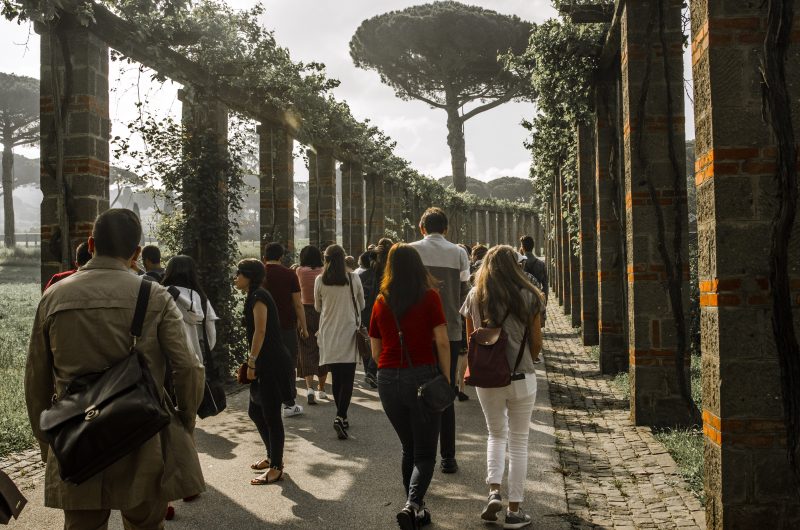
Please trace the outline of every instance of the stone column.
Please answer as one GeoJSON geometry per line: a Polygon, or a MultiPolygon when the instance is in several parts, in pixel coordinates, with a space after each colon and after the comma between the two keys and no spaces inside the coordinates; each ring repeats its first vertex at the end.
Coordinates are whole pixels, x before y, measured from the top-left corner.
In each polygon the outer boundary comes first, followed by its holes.
{"type": "Polygon", "coordinates": [[[631,416],[636,425],[659,425],[668,426],[691,423],[696,416],[689,389],[688,304],[688,220],[686,198],[681,6],[679,2],[650,1],[626,4],[621,23],[622,55],[621,69],[624,134],[624,186],[626,202],[628,297],[628,344],[631,368],[631,416]],[[657,27],[661,25],[661,40],[653,27],[657,27]]]}
{"type": "Polygon", "coordinates": [[[581,254],[580,259],[581,315],[582,339],[584,345],[595,345],[599,344],[598,319],[597,263],[597,249],[594,235],[596,230],[595,197],[595,157],[594,140],[591,129],[587,124],[579,123],[577,127],[578,175],[578,191],[580,215],[580,238],[581,254]]]}
{"type": "Polygon", "coordinates": [[[602,374],[614,374],[628,369],[628,357],[624,342],[624,317],[623,272],[625,266],[620,244],[621,232],[619,205],[616,197],[618,161],[617,95],[613,82],[602,82],[597,85],[595,96],[595,155],[596,159],[595,200],[597,220],[596,230],[597,240],[598,326],[600,354],[599,367],[602,374]]]}
{"type": "MultiPolygon", "coordinates": [[[[781,159],[772,127],[762,117],[762,73],[768,7],[759,2],[732,2],[722,5],[695,1],[691,4],[695,93],[696,152],[695,179],[697,194],[703,382],[704,486],[706,497],[706,528],[800,528],[800,498],[787,456],[786,391],[797,392],[797,384],[783,372],[781,358],[790,355],[786,342],[788,335],[775,332],[775,282],[771,278],[770,252],[778,204],[788,196],[780,191],[776,175],[781,159]]],[[[800,111],[796,81],[800,67],[797,44],[800,22],[796,6],[785,70],[792,104],[779,107],[795,136],[800,128],[800,111]]],[[[787,322],[800,335],[800,216],[794,220],[788,258],[788,283],[793,315],[787,322]]]]}
{"type": "Polygon", "coordinates": [[[561,240],[562,234],[562,230],[560,200],[560,188],[557,174],[554,180],[552,199],[552,225],[553,239],[552,243],[554,260],[552,265],[553,269],[552,281],[554,288],[554,292],[560,305],[563,306],[563,276],[561,272],[562,268],[562,244],[561,240]]]}
{"type": "Polygon", "coordinates": [[[60,93],[64,92],[64,71],[61,46],[55,36],[52,41],[54,46],[51,50],[47,31],[42,34],[40,53],[40,82],[41,164],[40,186],[43,194],[41,205],[41,283],[43,287],[53,274],[72,268],[76,247],[90,237],[95,218],[109,207],[109,144],[110,132],[108,84],[109,52],[107,45],[84,28],[76,26],[67,29],[66,38],[72,57],[72,86],[67,119],[63,127],[63,181],[69,195],[57,183],[55,136],[55,104],[52,83],[51,59],[56,60],[60,93]],[[68,242],[61,243],[59,208],[60,202],[67,213],[68,242]]]}
{"type": "Polygon", "coordinates": [[[570,315],[572,311],[571,272],[571,236],[566,217],[568,210],[568,203],[566,197],[566,185],[563,175],[559,169],[558,181],[559,183],[559,217],[558,217],[560,236],[560,248],[561,264],[559,272],[562,292],[563,309],[565,315],[570,315]]]}
{"type": "Polygon", "coordinates": [[[317,177],[319,208],[319,238],[317,243],[320,247],[337,242],[336,223],[336,161],[333,154],[333,149],[328,147],[317,147],[317,177]]]}
{"type": "Polygon", "coordinates": [[[490,246],[498,245],[499,240],[498,239],[498,214],[496,210],[492,209],[493,210],[489,210],[488,221],[489,219],[489,228],[490,246]]]}
{"type": "Polygon", "coordinates": [[[506,222],[507,224],[506,214],[505,210],[501,210],[497,212],[497,244],[506,244],[507,240],[507,229],[506,222]]]}
{"type": "Polygon", "coordinates": [[[262,249],[267,242],[279,242],[290,252],[294,252],[294,197],[293,138],[286,129],[277,124],[265,122],[256,128],[259,135],[260,205],[260,244],[262,249]]]}
{"type": "Polygon", "coordinates": [[[354,256],[363,252],[366,247],[364,243],[364,216],[363,199],[364,181],[361,166],[358,162],[344,162],[342,166],[342,208],[343,230],[343,244],[346,252],[354,256]]]}
{"type": "Polygon", "coordinates": [[[366,187],[367,199],[366,203],[367,235],[367,245],[376,243],[383,236],[385,228],[384,196],[383,191],[383,180],[381,176],[374,173],[369,173],[366,179],[367,186],[366,187]]]}
{"type": "Polygon", "coordinates": [[[482,227],[483,232],[485,237],[483,240],[485,246],[490,247],[491,245],[490,241],[491,239],[491,229],[489,219],[489,212],[490,211],[486,210],[481,211],[482,227]]]}
{"type": "Polygon", "coordinates": [[[308,232],[309,244],[315,246],[319,247],[320,237],[320,217],[319,174],[317,154],[313,149],[307,149],[306,152],[308,163],[308,171],[309,175],[308,186],[308,195],[309,199],[308,212],[308,232]]]}

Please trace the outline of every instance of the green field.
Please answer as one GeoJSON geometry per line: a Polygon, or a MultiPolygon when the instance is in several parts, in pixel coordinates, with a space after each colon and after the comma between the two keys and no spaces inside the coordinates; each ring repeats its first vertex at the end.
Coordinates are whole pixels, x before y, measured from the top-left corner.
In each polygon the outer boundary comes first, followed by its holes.
{"type": "Polygon", "coordinates": [[[0,254],[0,327],[0,456],[31,447],[34,441],[29,427],[23,390],[24,369],[28,342],[35,310],[40,296],[38,279],[39,275],[38,256],[12,256],[12,252],[6,251],[0,254]]]}

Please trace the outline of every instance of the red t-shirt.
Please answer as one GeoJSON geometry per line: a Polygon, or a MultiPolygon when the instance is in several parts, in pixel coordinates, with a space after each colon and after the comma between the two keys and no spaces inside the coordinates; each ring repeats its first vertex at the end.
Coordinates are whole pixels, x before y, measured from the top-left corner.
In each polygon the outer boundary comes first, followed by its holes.
{"type": "Polygon", "coordinates": [[[44,290],[46,290],[51,286],[60,281],[72,275],[77,272],[77,268],[70,270],[54,274],[45,286],[44,290]]]}
{"type": "MultiPolygon", "coordinates": [[[[404,332],[404,338],[405,344],[414,366],[436,364],[437,360],[434,351],[434,338],[433,329],[446,323],[445,317],[440,296],[437,291],[430,289],[425,294],[421,300],[407,311],[399,321],[404,332]]],[[[393,313],[381,295],[374,304],[370,321],[369,336],[382,339],[382,348],[378,361],[378,368],[390,368],[407,367],[408,363],[402,351],[393,313]]]]}
{"type": "Polygon", "coordinates": [[[266,264],[266,274],[263,287],[268,290],[274,300],[277,307],[280,323],[282,329],[293,329],[296,325],[297,319],[292,300],[292,294],[300,292],[300,287],[298,279],[294,271],[280,264],[266,264]]]}

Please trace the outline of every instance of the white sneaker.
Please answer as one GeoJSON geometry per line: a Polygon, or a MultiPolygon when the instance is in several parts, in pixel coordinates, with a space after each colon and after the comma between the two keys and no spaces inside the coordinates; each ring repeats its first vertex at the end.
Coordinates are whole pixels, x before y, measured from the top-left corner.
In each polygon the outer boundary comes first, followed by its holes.
{"type": "Polygon", "coordinates": [[[293,406],[288,407],[284,406],[283,411],[283,417],[285,418],[302,414],[303,412],[303,408],[300,404],[296,404],[293,406]]]}
{"type": "Polygon", "coordinates": [[[328,397],[325,391],[316,391],[315,394],[317,400],[328,400],[328,397]]]}

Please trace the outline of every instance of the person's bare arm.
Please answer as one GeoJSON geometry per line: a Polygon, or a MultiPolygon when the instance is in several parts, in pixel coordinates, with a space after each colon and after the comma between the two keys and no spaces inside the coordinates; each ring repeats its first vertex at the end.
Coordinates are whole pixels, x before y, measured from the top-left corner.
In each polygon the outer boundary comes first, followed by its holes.
{"type": "Polygon", "coordinates": [[[378,338],[370,337],[371,351],[373,360],[377,363],[379,358],[380,353],[382,348],[382,339],[378,338]]]}
{"type": "Polygon", "coordinates": [[[470,342],[472,333],[474,332],[475,328],[471,318],[469,317],[465,317],[466,328],[467,346],[469,347],[470,342]]]}
{"type": "Polygon", "coordinates": [[[308,336],[307,326],[304,309],[301,300],[301,293],[297,292],[292,294],[292,301],[297,320],[297,329],[301,338],[306,339],[308,336]]]}
{"type": "Polygon", "coordinates": [[[450,378],[450,344],[447,332],[447,328],[446,324],[442,324],[434,328],[434,335],[437,351],[438,362],[441,371],[449,383],[451,383],[450,378]]]}
{"type": "Polygon", "coordinates": [[[541,327],[541,315],[538,311],[534,316],[531,317],[528,330],[528,340],[531,356],[534,362],[538,361],[542,346],[543,341],[541,327]]]}
{"type": "Polygon", "coordinates": [[[255,328],[251,344],[249,357],[247,374],[249,379],[255,379],[255,364],[265,340],[268,313],[266,304],[257,301],[254,305],[253,309],[254,323],[255,328]]]}

